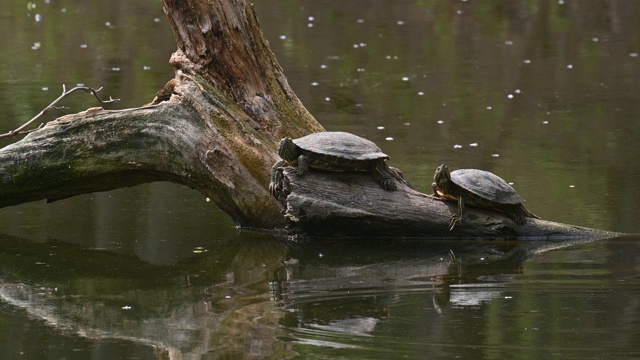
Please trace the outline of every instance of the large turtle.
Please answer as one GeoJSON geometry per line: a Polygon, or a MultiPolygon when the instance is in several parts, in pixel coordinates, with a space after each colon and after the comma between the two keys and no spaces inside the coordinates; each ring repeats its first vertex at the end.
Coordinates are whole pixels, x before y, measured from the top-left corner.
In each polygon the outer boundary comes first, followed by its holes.
{"type": "Polygon", "coordinates": [[[522,206],[524,201],[508,183],[498,176],[490,172],[476,169],[461,169],[450,172],[443,163],[436,169],[432,186],[435,195],[458,202],[458,213],[451,216],[450,229],[454,228],[456,222],[462,223],[465,204],[506,213],[517,225],[523,225],[526,221],[526,217],[540,218],[522,206]]]}
{"type": "Polygon", "coordinates": [[[395,179],[410,186],[402,177],[398,170],[390,168],[385,162],[388,158],[375,143],[353,134],[345,132],[318,132],[296,139],[284,138],[279,142],[278,153],[283,160],[275,163],[272,168],[271,181],[269,188],[271,193],[275,195],[279,173],[278,168],[288,165],[297,166],[297,176],[303,176],[309,168],[331,171],[370,171],[383,189],[393,191],[397,189],[395,179]]]}

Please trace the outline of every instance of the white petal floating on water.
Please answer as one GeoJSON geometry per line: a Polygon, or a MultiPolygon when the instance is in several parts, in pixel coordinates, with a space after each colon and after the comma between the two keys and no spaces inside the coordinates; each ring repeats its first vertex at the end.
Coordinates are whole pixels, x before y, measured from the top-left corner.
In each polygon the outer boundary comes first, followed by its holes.
{"type": "Polygon", "coordinates": [[[42,87],[42,89],[41,87],[42,91],[48,91],[49,90],[48,87],[42,87]]]}
{"type": "Polygon", "coordinates": [[[599,40],[599,38],[598,37],[594,37],[590,40],[592,40],[592,42],[598,42],[599,40]]]}
{"type": "Polygon", "coordinates": [[[491,155],[491,156],[495,158],[499,157],[500,155],[496,153],[491,155]]]}
{"type": "Polygon", "coordinates": [[[389,141],[393,141],[395,139],[392,137],[386,137],[385,140],[389,141]]]}
{"type": "Polygon", "coordinates": [[[328,68],[328,65],[323,64],[321,65],[320,66],[321,69],[325,69],[328,68]]]}
{"type": "Polygon", "coordinates": [[[546,124],[550,123],[549,122],[545,120],[546,121],[541,122],[546,125],[546,124]]]}
{"type": "Polygon", "coordinates": [[[325,97],[325,101],[330,101],[330,97],[325,97]]]}
{"type": "Polygon", "coordinates": [[[492,106],[487,106],[486,109],[488,110],[492,110],[492,106]]]}
{"type": "Polygon", "coordinates": [[[470,143],[469,146],[473,147],[477,147],[478,145],[478,143],[470,143]]]}
{"type": "Polygon", "coordinates": [[[437,120],[437,124],[443,124],[444,122],[444,120],[437,120]]]}
{"type": "Polygon", "coordinates": [[[529,59],[525,59],[524,61],[523,59],[523,63],[527,64],[531,64],[532,61],[529,59]]]}
{"type": "Polygon", "coordinates": [[[573,65],[572,64],[568,64],[567,67],[567,69],[572,69],[573,67],[573,65]]]}
{"type": "Polygon", "coordinates": [[[308,26],[310,28],[314,27],[314,24],[312,23],[308,23],[307,27],[308,26]]]}
{"type": "Polygon", "coordinates": [[[425,93],[421,91],[417,93],[419,96],[423,96],[424,94],[425,93]]]}
{"type": "Polygon", "coordinates": [[[454,147],[454,149],[459,149],[463,147],[463,146],[459,144],[455,144],[454,147]]]}
{"type": "Polygon", "coordinates": [[[405,77],[407,76],[401,78],[403,79],[401,80],[405,81],[409,81],[409,77],[405,77]]]}
{"type": "Polygon", "coordinates": [[[401,20],[399,20],[396,22],[398,23],[396,24],[401,26],[405,24],[405,22],[401,20]]]}
{"type": "Polygon", "coordinates": [[[575,185],[569,185],[570,188],[575,188],[575,185]]]}
{"type": "Polygon", "coordinates": [[[509,40],[507,40],[506,42],[505,40],[505,45],[508,45],[509,46],[513,44],[513,41],[509,40]]]}
{"type": "Polygon", "coordinates": [[[320,84],[317,82],[313,82],[312,81],[311,86],[317,86],[320,84]]]}
{"type": "Polygon", "coordinates": [[[383,130],[386,128],[383,126],[377,126],[377,129],[379,130],[383,130]]]}
{"type": "Polygon", "coordinates": [[[515,96],[513,94],[509,94],[508,93],[507,98],[511,99],[515,96]]]}
{"type": "Polygon", "coordinates": [[[513,91],[517,94],[520,94],[521,92],[521,90],[520,89],[516,89],[513,91]]]}
{"type": "Polygon", "coordinates": [[[308,21],[313,21],[316,19],[312,16],[309,16],[308,19],[308,21]]]}
{"type": "Polygon", "coordinates": [[[82,44],[81,43],[80,48],[85,49],[89,46],[86,44],[82,44]]]}
{"type": "Polygon", "coordinates": [[[629,56],[634,57],[638,57],[638,53],[630,53],[629,56]]]}
{"type": "Polygon", "coordinates": [[[281,35],[280,34],[279,39],[284,40],[287,38],[286,35],[281,35]]]}
{"type": "Polygon", "coordinates": [[[356,22],[360,24],[363,23],[364,23],[364,19],[357,19],[356,22]]]}

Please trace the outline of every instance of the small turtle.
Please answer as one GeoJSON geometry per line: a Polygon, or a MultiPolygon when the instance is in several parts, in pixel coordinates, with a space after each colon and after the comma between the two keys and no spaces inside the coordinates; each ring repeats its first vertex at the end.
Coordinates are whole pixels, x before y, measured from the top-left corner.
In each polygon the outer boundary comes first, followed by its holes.
{"type": "Polygon", "coordinates": [[[541,219],[523,206],[524,201],[508,183],[493,173],[486,171],[474,169],[461,169],[450,172],[444,164],[436,169],[432,186],[435,195],[458,202],[459,212],[451,216],[450,229],[454,228],[456,222],[462,223],[465,204],[506,213],[517,225],[523,225],[526,221],[526,217],[541,219]]]}
{"type": "Polygon", "coordinates": [[[284,138],[279,142],[278,153],[282,160],[273,165],[271,175],[270,192],[275,195],[279,173],[277,169],[286,165],[297,166],[297,176],[303,176],[309,168],[330,171],[371,171],[382,188],[389,191],[397,190],[396,180],[409,186],[408,182],[404,180],[398,170],[390,168],[385,161],[390,157],[383,153],[379,147],[372,142],[363,138],[347,132],[318,132],[296,139],[284,138]]]}

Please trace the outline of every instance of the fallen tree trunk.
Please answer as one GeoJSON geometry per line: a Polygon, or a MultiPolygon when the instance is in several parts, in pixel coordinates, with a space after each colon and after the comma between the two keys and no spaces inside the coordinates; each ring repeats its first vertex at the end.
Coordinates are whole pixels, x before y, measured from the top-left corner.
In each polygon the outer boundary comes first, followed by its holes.
{"type": "Polygon", "coordinates": [[[605,238],[620,235],[616,233],[529,218],[524,225],[518,226],[505,215],[496,212],[467,206],[462,224],[449,229],[450,216],[457,211],[457,203],[418,192],[400,183],[397,191],[385,191],[374,182],[369,174],[358,173],[310,172],[301,177],[296,174],[296,169],[289,167],[279,169],[282,173],[278,187],[283,190],[277,195],[285,210],[285,217],[290,231],[318,237],[387,237],[392,236],[401,237],[450,238],[561,240],[581,238],[605,238]]]}

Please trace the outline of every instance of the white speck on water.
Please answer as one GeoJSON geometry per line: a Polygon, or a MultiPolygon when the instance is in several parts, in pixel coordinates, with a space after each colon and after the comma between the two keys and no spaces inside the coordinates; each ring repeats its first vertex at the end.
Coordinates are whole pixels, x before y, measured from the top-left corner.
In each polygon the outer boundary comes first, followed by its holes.
{"type": "Polygon", "coordinates": [[[567,67],[567,69],[572,69],[573,67],[573,65],[572,64],[568,64],[567,67]]]}
{"type": "Polygon", "coordinates": [[[505,296],[504,299],[511,299],[514,297],[510,296],[505,296]]]}
{"type": "Polygon", "coordinates": [[[491,155],[492,157],[497,158],[500,156],[499,154],[495,153],[491,155]]]}
{"type": "Polygon", "coordinates": [[[575,188],[575,185],[569,185],[570,188],[575,188]]]}
{"type": "Polygon", "coordinates": [[[324,64],[320,65],[320,68],[323,69],[327,69],[328,67],[328,65],[324,64]]]}
{"type": "Polygon", "coordinates": [[[443,124],[444,122],[444,120],[437,120],[437,124],[443,124]]]}
{"type": "Polygon", "coordinates": [[[541,122],[546,125],[546,124],[550,123],[549,122],[545,120],[546,121],[541,122]]]}
{"type": "Polygon", "coordinates": [[[356,71],[359,72],[363,72],[366,70],[363,68],[357,68],[356,71]]]}
{"type": "Polygon", "coordinates": [[[638,53],[630,53],[629,56],[632,57],[638,57],[638,53]]]}
{"type": "Polygon", "coordinates": [[[146,65],[144,65],[143,67],[143,71],[144,69],[146,71],[151,69],[151,67],[146,65]]]}
{"type": "Polygon", "coordinates": [[[330,97],[325,97],[325,101],[330,101],[330,97]]]}
{"type": "Polygon", "coordinates": [[[318,256],[320,257],[324,257],[325,256],[321,253],[320,252],[318,256]]]}
{"type": "Polygon", "coordinates": [[[529,59],[525,59],[524,61],[523,59],[523,63],[527,64],[531,64],[532,61],[529,59]]]}
{"type": "Polygon", "coordinates": [[[30,11],[35,9],[37,5],[31,1],[27,3],[27,10],[29,10],[30,11]]]}
{"type": "Polygon", "coordinates": [[[124,306],[120,309],[125,310],[131,310],[132,308],[132,307],[127,305],[125,306],[124,306]]]}
{"type": "Polygon", "coordinates": [[[507,40],[506,42],[505,40],[505,45],[509,45],[507,46],[513,45],[513,41],[511,40],[507,40]]]}
{"type": "Polygon", "coordinates": [[[492,110],[492,106],[487,106],[486,109],[488,110],[492,110]]]}
{"type": "Polygon", "coordinates": [[[409,126],[410,126],[410,123],[408,122],[406,122],[402,125],[409,126]]]}
{"type": "Polygon", "coordinates": [[[206,197],[205,200],[206,202],[210,202],[212,200],[210,198],[206,197]]]}
{"type": "Polygon", "coordinates": [[[82,83],[77,83],[76,86],[79,87],[83,87],[86,86],[82,83]]]}
{"type": "Polygon", "coordinates": [[[364,19],[357,19],[356,22],[360,24],[364,23],[364,19]]]}
{"type": "Polygon", "coordinates": [[[281,35],[280,34],[279,39],[284,40],[287,38],[286,35],[281,35]]]}
{"type": "Polygon", "coordinates": [[[521,92],[521,90],[520,89],[516,89],[513,91],[517,94],[520,94],[521,92]]]}
{"type": "Polygon", "coordinates": [[[405,24],[405,22],[401,20],[398,20],[397,23],[397,25],[401,26],[405,24]]]}
{"type": "Polygon", "coordinates": [[[403,77],[402,76],[402,81],[409,81],[409,77],[405,77],[407,76],[403,77]]]}
{"type": "Polygon", "coordinates": [[[461,10],[457,10],[457,14],[459,15],[463,14],[463,11],[461,10]]]}
{"type": "Polygon", "coordinates": [[[388,141],[392,141],[395,139],[392,137],[386,137],[385,140],[388,141]]]}
{"type": "Polygon", "coordinates": [[[306,25],[310,28],[314,27],[314,24],[313,23],[309,23],[306,25]]]}
{"type": "Polygon", "coordinates": [[[379,130],[383,130],[386,128],[383,126],[377,126],[377,129],[379,130]]]}
{"type": "Polygon", "coordinates": [[[353,44],[353,48],[359,48],[359,44],[353,44]]]}
{"type": "Polygon", "coordinates": [[[459,149],[463,147],[463,146],[459,144],[455,144],[454,147],[454,149],[459,149]]]}
{"type": "Polygon", "coordinates": [[[359,46],[361,47],[365,47],[368,45],[365,43],[359,43],[359,46]]]}
{"type": "Polygon", "coordinates": [[[112,67],[111,70],[115,72],[122,70],[119,68],[121,67],[112,67]]]}
{"type": "Polygon", "coordinates": [[[558,4],[560,5],[564,5],[564,0],[558,0],[558,4]]]}
{"type": "Polygon", "coordinates": [[[598,37],[594,37],[590,40],[592,40],[592,42],[599,42],[599,38],[598,37]]]}
{"type": "Polygon", "coordinates": [[[42,89],[41,87],[42,91],[48,91],[49,90],[48,87],[42,87],[42,89]]]}
{"type": "Polygon", "coordinates": [[[316,19],[312,16],[309,16],[308,19],[308,21],[313,21],[316,19]]]}
{"type": "Polygon", "coordinates": [[[515,96],[513,94],[509,94],[506,96],[510,99],[511,99],[515,96]]]}
{"type": "Polygon", "coordinates": [[[226,295],[225,298],[226,299],[231,299],[231,296],[230,295],[226,295]]]}
{"type": "Polygon", "coordinates": [[[67,9],[66,8],[62,8],[61,11],[62,13],[66,13],[67,11],[67,9]]]}
{"type": "Polygon", "coordinates": [[[312,81],[311,86],[317,86],[320,84],[317,82],[313,82],[312,81]]]}
{"type": "Polygon", "coordinates": [[[111,27],[112,26],[111,22],[107,21],[106,23],[105,21],[105,25],[108,27],[111,27]]]}
{"type": "Polygon", "coordinates": [[[156,17],[156,18],[153,19],[153,22],[158,23],[162,22],[161,21],[161,19],[156,17]]]}
{"type": "Polygon", "coordinates": [[[42,18],[41,14],[36,14],[34,17],[34,18],[36,22],[40,22],[42,19],[42,18]]]}
{"type": "Polygon", "coordinates": [[[82,44],[81,43],[80,48],[85,49],[89,46],[86,44],[82,44]]]}
{"type": "Polygon", "coordinates": [[[417,93],[419,96],[423,96],[424,94],[425,93],[421,91],[417,93]]]}
{"type": "Polygon", "coordinates": [[[41,43],[39,42],[35,42],[31,47],[32,50],[36,50],[40,49],[41,45],[41,43]]]}
{"type": "Polygon", "coordinates": [[[469,146],[473,147],[477,147],[478,145],[478,143],[470,143],[469,146]]]}

